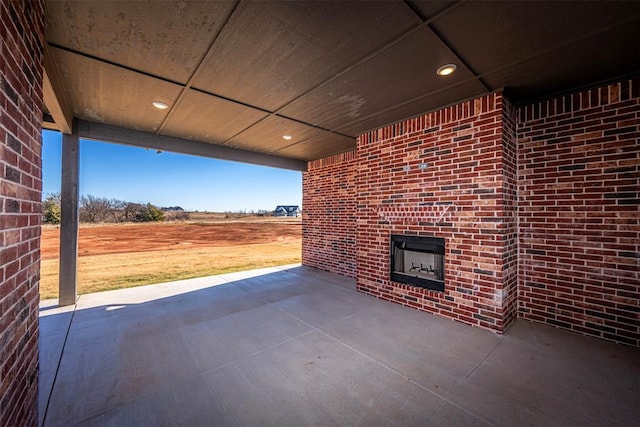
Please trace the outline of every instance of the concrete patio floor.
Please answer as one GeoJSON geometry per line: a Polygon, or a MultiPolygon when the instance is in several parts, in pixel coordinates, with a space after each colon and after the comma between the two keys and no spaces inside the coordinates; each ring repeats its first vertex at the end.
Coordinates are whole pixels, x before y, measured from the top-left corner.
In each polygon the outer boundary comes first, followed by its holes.
{"type": "Polygon", "coordinates": [[[40,426],[230,425],[251,426],[361,425],[526,426],[628,426],[640,423],[640,349],[619,345],[520,320],[502,336],[355,292],[353,279],[298,266],[287,266],[86,295],[82,295],[75,307],[57,308],[55,301],[42,301],[40,316],[40,426]]]}

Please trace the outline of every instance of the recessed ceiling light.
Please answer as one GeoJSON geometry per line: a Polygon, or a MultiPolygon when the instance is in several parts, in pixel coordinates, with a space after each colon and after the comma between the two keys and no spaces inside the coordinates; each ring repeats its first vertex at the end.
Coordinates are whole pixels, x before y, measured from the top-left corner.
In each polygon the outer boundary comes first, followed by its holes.
{"type": "Polygon", "coordinates": [[[155,101],[151,104],[156,108],[162,110],[164,110],[168,108],[168,106],[166,103],[159,101],[155,101]]]}
{"type": "Polygon", "coordinates": [[[291,140],[292,138],[292,136],[287,134],[288,135],[283,135],[282,138],[286,140],[291,140]]]}
{"type": "Polygon", "coordinates": [[[437,69],[437,74],[441,76],[446,76],[452,74],[455,70],[456,72],[457,66],[454,64],[447,64],[442,66],[437,69]]]}

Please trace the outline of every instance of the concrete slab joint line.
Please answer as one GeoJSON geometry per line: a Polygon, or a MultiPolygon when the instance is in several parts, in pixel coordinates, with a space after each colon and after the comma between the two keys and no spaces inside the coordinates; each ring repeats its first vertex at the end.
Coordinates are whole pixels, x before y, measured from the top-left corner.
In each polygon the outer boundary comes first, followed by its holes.
{"type": "MultiPolygon", "coordinates": [[[[73,305],[73,310],[68,324],[67,329],[65,334],[61,352],[55,367],[55,372],[53,382],[46,401],[46,406],[44,409],[44,413],[42,417],[42,426],[44,426],[46,422],[47,412],[48,414],[49,407],[55,388],[61,363],[63,358],[67,342],[73,321],[74,316],[77,308],[77,303],[73,305]]],[[[39,391],[42,392],[42,390],[39,391]]]]}
{"type": "MultiPolygon", "coordinates": [[[[387,370],[420,388],[428,392],[468,413],[470,415],[490,425],[488,421],[484,420],[479,416],[468,411],[464,408],[449,400],[447,398],[415,381],[409,377],[402,374],[391,367],[386,365],[382,362],[373,358],[372,357],[357,350],[357,349],[321,330],[316,328],[300,319],[294,315],[283,311],[284,313],[289,315],[299,321],[306,324],[314,330],[322,334],[341,345],[369,360],[386,370],[387,370]]],[[[468,377],[479,367],[482,362],[481,362],[466,376],[468,377]]],[[[499,341],[494,348],[495,349],[499,345],[499,341]]],[[[493,351],[487,355],[487,359],[493,351]]]]}

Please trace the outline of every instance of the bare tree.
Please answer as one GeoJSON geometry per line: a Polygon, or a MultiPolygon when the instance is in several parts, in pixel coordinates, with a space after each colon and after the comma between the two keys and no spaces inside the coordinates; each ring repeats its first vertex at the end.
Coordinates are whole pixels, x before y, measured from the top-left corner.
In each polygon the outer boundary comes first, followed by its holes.
{"type": "Polygon", "coordinates": [[[107,221],[111,212],[111,202],[109,199],[97,197],[90,195],[83,195],[80,200],[80,221],[83,222],[98,223],[107,221]]]}
{"type": "MultiPolygon", "coordinates": [[[[140,222],[161,221],[165,220],[165,213],[159,208],[149,203],[145,204],[128,202],[116,199],[110,199],[88,195],[83,195],[80,199],[80,221],[91,223],[116,222],[140,222]]],[[[181,209],[176,214],[180,214],[179,219],[188,219],[189,215],[181,209]]]]}
{"type": "Polygon", "coordinates": [[[125,201],[116,199],[111,199],[110,203],[111,205],[111,213],[114,222],[123,222],[127,221],[125,214],[126,207],[129,203],[125,201]]]}

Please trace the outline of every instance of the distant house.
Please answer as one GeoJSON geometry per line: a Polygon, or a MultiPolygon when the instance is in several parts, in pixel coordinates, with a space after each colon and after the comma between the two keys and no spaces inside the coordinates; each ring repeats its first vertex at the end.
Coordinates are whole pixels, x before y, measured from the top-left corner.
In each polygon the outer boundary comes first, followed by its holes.
{"type": "Polygon", "coordinates": [[[298,217],[301,213],[302,212],[299,207],[298,205],[278,205],[274,211],[273,216],[277,216],[298,217]]]}

